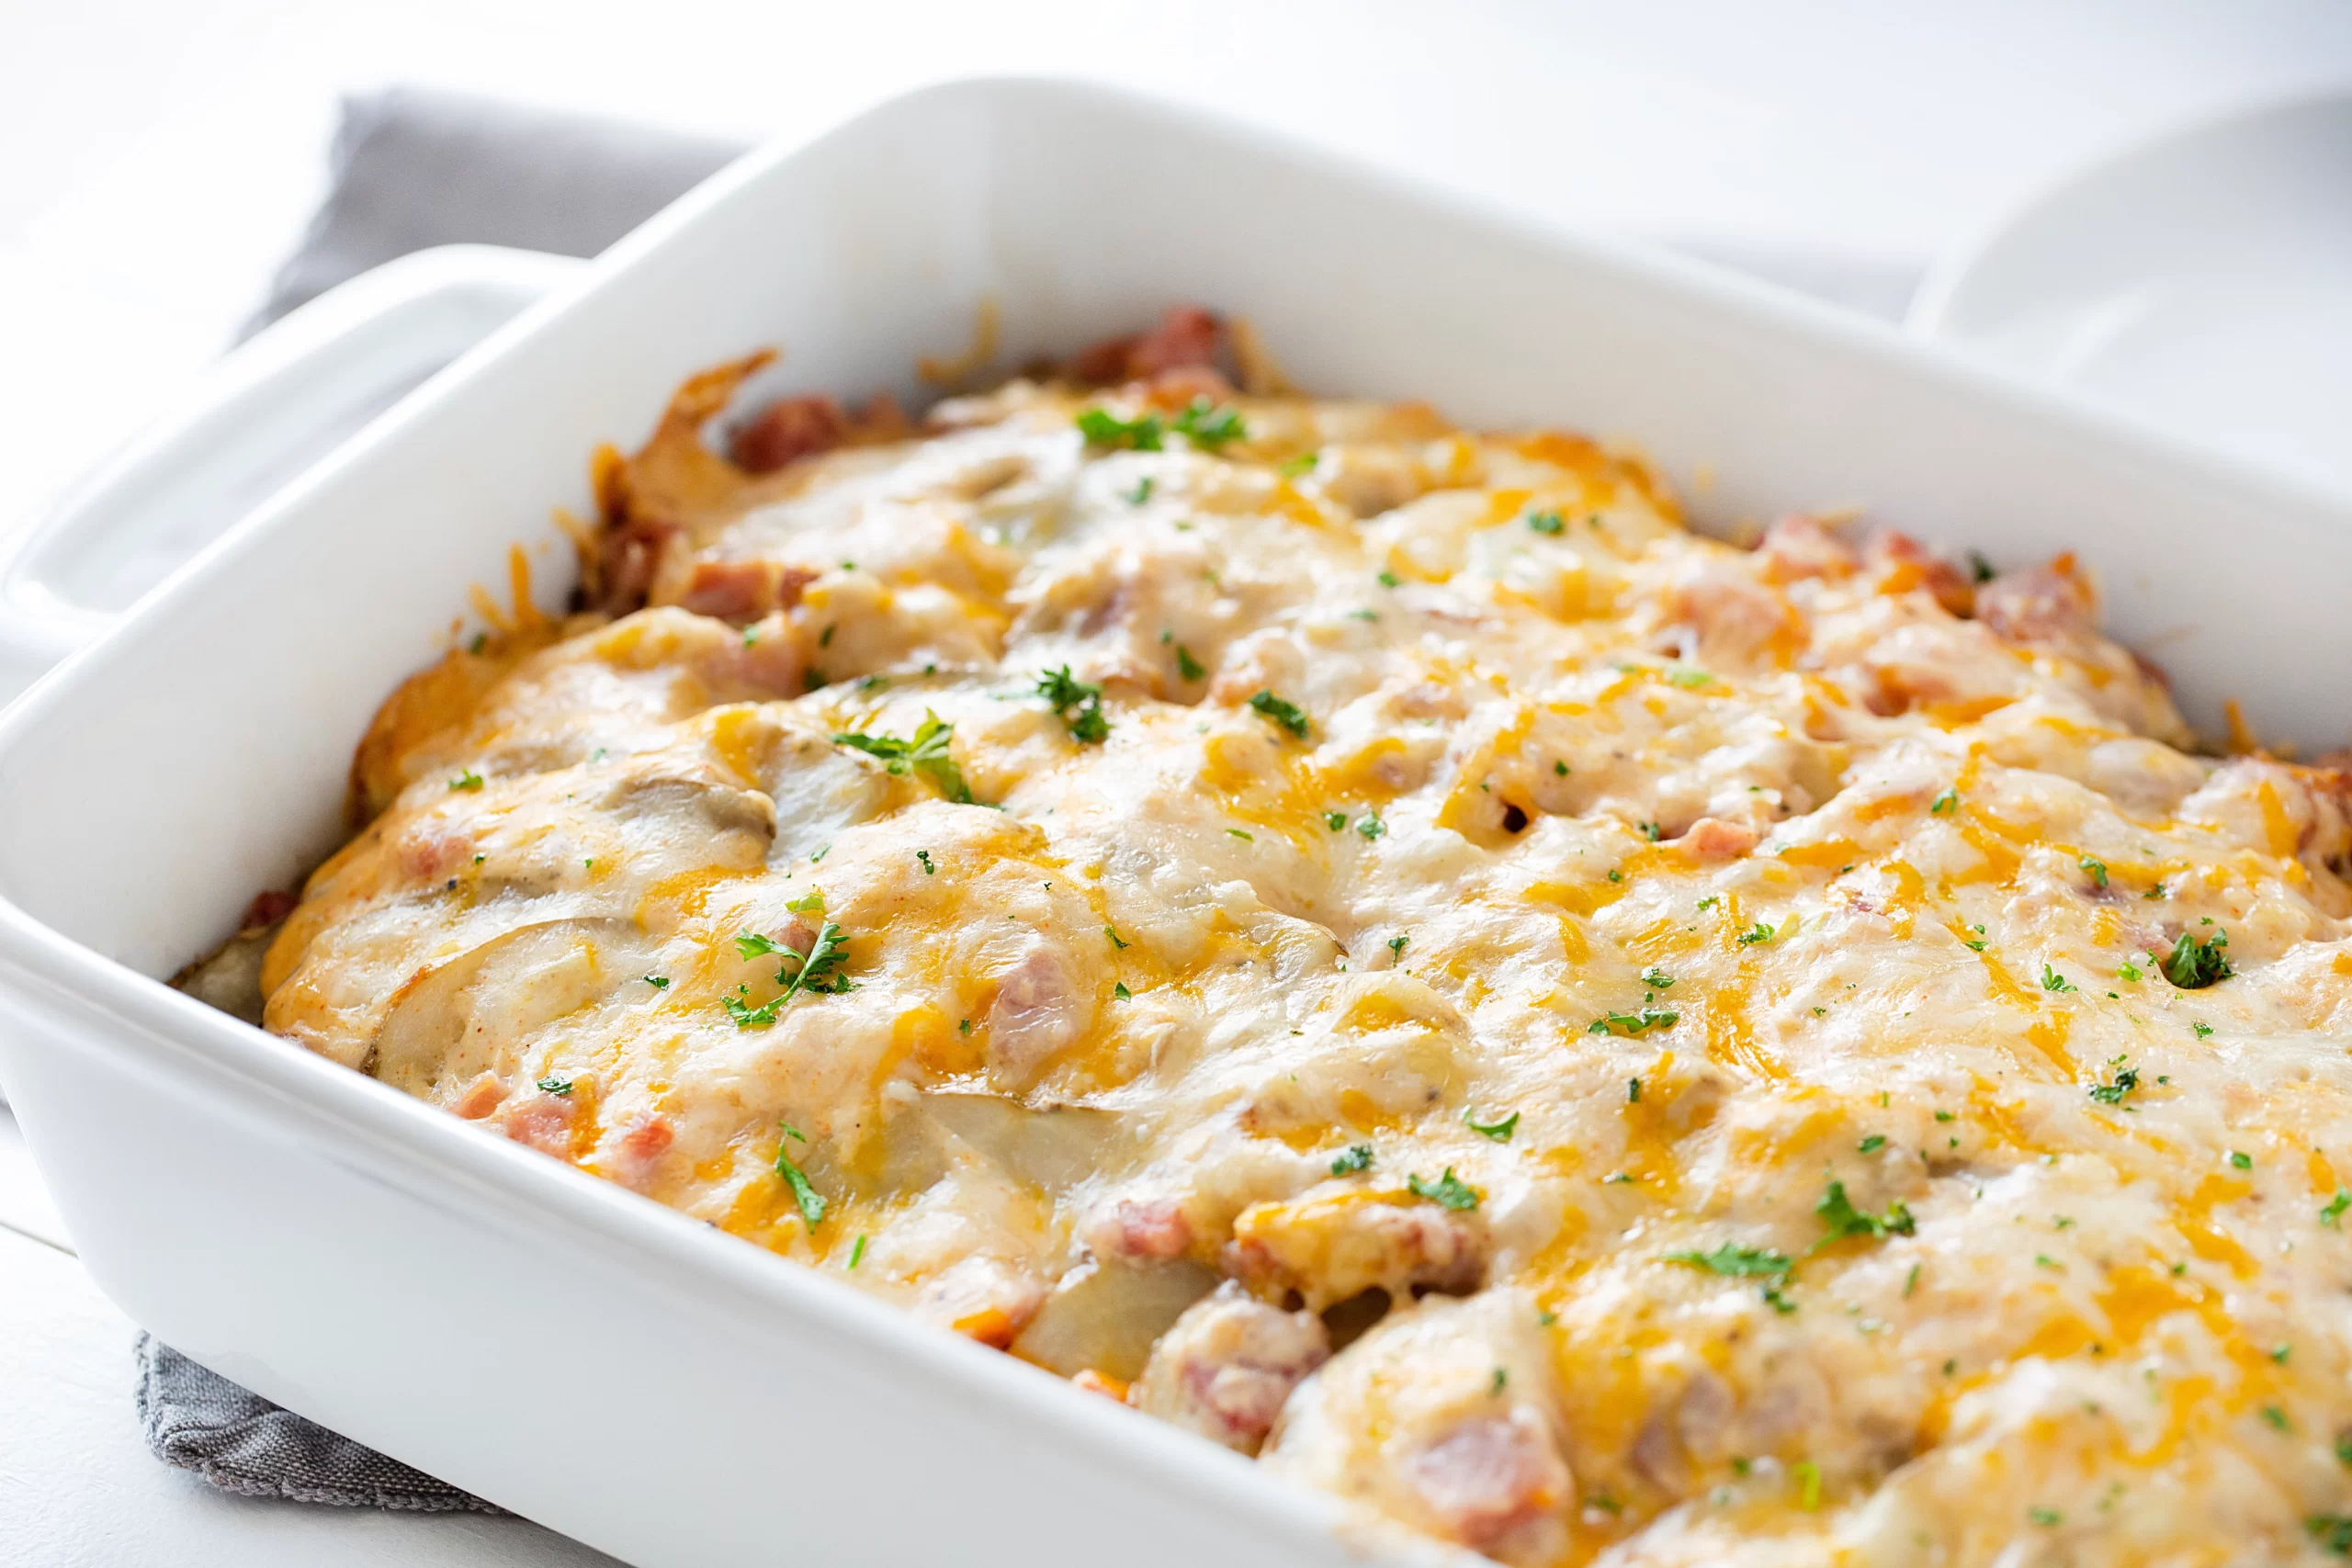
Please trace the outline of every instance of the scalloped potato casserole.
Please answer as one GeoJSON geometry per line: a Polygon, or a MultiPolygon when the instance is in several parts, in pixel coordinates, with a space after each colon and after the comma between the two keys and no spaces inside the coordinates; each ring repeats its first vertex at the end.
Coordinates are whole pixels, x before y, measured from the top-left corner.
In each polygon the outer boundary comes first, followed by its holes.
{"type": "Polygon", "coordinates": [[[2093,584],[2073,559],[1954,567],[1900,535],[1792,514],[1746,549],[1693,534],[1644,464],[1572,433],[1463,431],[1423,405],[1317,400],[1218,369],[1226,329],[1186,308],[1152,329],[923,415],[806,395],[729,413],[758,357],[689,381],[640,452],[600,454],[576,613],[554,622],[519,606],[390,696],[356,753],[352,840],[181,983],[311,1050],[1423,1533],[1510,1563],[2227,1564],[2352,1552],[2352,976],[2346,775],[2260,755],[2198,756],[2158,671],[2098,634],[2093,584]]]}

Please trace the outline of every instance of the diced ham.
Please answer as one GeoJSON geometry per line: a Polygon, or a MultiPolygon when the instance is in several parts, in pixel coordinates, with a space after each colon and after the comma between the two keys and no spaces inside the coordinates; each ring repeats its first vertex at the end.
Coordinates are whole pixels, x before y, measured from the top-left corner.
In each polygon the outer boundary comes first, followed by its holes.
{"type": "Polygon", "coordinates": [[[1138,1199],[1120,1198],[1095,1210],[1085,1231],[1088,1244],[1098,1255],[1136,1259],[1170,1259],[1182,1256],[1192,1244],[1193,1231],[1180,1203],[1173,1198],[1138,1199]]]}
{"type": "Polygon", "coordinates": [[[513,1100],[495,1117],[509,1138],[557,1157],[569,1158],[571,1152],[571,1134],[576,1108],[571,1097],[538,1091],[513,1100]]]}
{"type": "Polygon", "coordinates": [[[241,919],[240,926],[241,931],[254,931],[276,925],[287,918],[299,904],[299,896],[291,892],[272,889],[256,894],[241,919]]]}
{"type": "Polygon", "coordinates": [[[1491,1547],[1516,1529],[1543,1518],[1555,1510],[1569,1483],[1568,1472],[1538,1416],[1522,1407],[1504,1415],[1474,1416],[1462,1422],[1403,1461],[1400,1470],[1448,1536],[1477,1550],[1491,1547]]]}
{"type": "Polygon", "coordinates": [[[469,834],[457,831],[428,818],[412,824],[394,840],[394,861],[404,876],[418,882],[439,881],[471,862],[475,842],[469,834]]]}
{"type": "Polygon", "coordinates": [[[1871,537],[1867,547],[1867,561],[1879,574],[1879,586],[1882,592],[1901,592],[1925,588],[1948,613],[1964,616],[1971,613],[1976,593],[1970,578],[1951,563],[1934,555],[1909,536],[1893,530],[1882,530],[1871,537]]]}
{"type": "Polygon", "coordinates": [[[1052,947],[1040,943],[1032,946],[1021,961],[1002,976],[989,1015],[988,1054],[991,1067],[1011,1082],[1025,1084],[1049,1057],[1078,1039],[1085,1024],[1084,1010],[1064,962],[1052,947]]]}
{"type": "Polygon", "coordinates": [[[1810,578],[1831,578],[1846,576],[1857,570],[1860,562],[1855,551],[1817,520],[1803,513],[1791,513],[1772,522],[1758,547],[1757,556],[1767,581],[1784,583],[1810,578]]]}
{"type": "Polygon", "coordinates": [[[1220,342],[1220,326],[1215,314],[1194,304],[1171,307],[1155,327],[1145,333],[1105,339],[1085,348],[1069,362],[1069,372],[1079,380],[1095,383],[1113,383],[1154,378],[1170,369],[1212,366],[1220,342]]]}
{"type": "Polygon", "coordinates": [[[1792,605],[1774,588],[1730,562],[1704,561],[1679,574],[1668,591],[1667,609],[1673,619],[1695,634],[1695,646],[1684,645],[1683,654],[1709,661],[1743,663],[1770,649],[1777,642],[1792,641],[1802,636],[1803,625],[1792,605]]]}
{"type": "Polygon", "coordinates": [[[1329,1335],[1320,1318],[1308,1312],[1283,1312],[1253,1298],[1230,1280],[1189,1309],[1159,1339],[1131,1397],[1137,1407],[1242,1453],[1255,1453],[1295,1386],[1329,1357],[1329,1335]]]}
{"type": "Polygon", "coordinates": [[[632,1116],[619,1140],[620,1150],[627,1157],[642,1162],[650,1162],[667,1151],[674,1139],[674,1129],[668,1118],[657,1112],[639,1111],[632,1116]]]}
{"type": "Polygon", "coordinates": [[[1754,849],[1760,836],[1754,827],[1713,817],[1704,817],[1694,821],[1678,841],[1690,853],[1702,860],[1726,860],[1745,855],[1754,849]]]}
{"type": "Polygon", "coordinates": [[[792,608],[800,601],[804,588],[819,575],[807,568],[758,559],[727,560],[705,559],[695,562],[678,603],[685,610],[741,625],[756,621],[776,611],[792,608]]]}
{"type": "Polygon", "coordinates": [[[459,1117],[470,1120],[482,1120],[495,1111],[506,1097],[506,1086],[496,1073],[483,1072],[469,1081],[450,1104],[449,1109],[459,1117]]]}
{"type": "Polygon", "coordinates": [[[2064,553],[2044,567],[2001,574],[1975,591],[1975,619],[2006,641],[2020,643],[2061,642],[2091,635],[2098,629],[2097,592],[2070,553],[2064,553]]]}
{"type": "Polygon", "coordinates": [[[800,458],[839,446],[849,432],[849,422],[839,403],[829,395],[805,394],[778,400],[732,432],[729,455],[736,466],[753,474],[772,473],[800,458]]]}

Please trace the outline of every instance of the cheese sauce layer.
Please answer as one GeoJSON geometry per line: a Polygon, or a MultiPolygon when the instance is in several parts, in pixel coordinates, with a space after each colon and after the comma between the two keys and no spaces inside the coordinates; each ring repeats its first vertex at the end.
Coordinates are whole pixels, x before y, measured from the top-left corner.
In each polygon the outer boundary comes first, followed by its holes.
{"type": "Polygon", "coordinates": [[[1571,434],[1460,431],[1424,407],[1238,395],[1204,367],[1207,318],[1179,311],[1157,333],[1092,352],[1076,373],[943,402],[921,423],[797,398],[717,438],[746,361],[690,382],[643,452],[602,457],[582,613],[507,626],[413,678],[384,707],[354,764],[362,831],[315,874],[258,962],[266,1028],[450,1111],[1431,1535],[1510,1563],[2251,1564],[2352,1550],[2352,963],[2346,774],[2268,760],[2198,758],[2155,671],[2097,633],[2092,587],[2069,558],[1992,576],[1792,516],[1750,551],[1694,536],[1642,465],[1571,434]]]}

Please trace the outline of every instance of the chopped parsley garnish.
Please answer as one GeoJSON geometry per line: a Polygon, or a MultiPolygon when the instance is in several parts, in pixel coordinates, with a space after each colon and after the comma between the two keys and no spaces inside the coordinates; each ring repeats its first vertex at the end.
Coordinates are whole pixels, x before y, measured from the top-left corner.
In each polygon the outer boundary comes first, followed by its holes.
{"type": "Polygon", "coordinates": [[[1697,901],[1695,908],[1697,911],[1703,912],[1715,907],[1720,901],[1719,896],[1712,895],[1703,897],[1697,901]]]}
{"type": "Polygon", "coordinates": [[[1367,815],[1357,823],[1356,831],[1367,840],[1374,840],[1382,837],[1386,831],[1385,825],[1375,813],[1367,815]]]}
{"type": "MultiPolygon", "coordinates": [[[[2352,1191],[2339,1189],[2331,1201],[2318,1212],[2321,1224],[2341,1229],[2340,1218],[2347,1209],[2352,1209],[2352,1191]]],[[[2347,1459],[2346,1463],[2352,1463],[2352,1459],[2347,1459]]]]}
{"type": "Polygon", "coordinates": [[[2163,960],[2162,967],[2166,977],[2177,987],[2187,989],[2204,988],[2232,976],[2233,970],[2224,951],[2228,942],[2227,931],[2217,928],[2211,937],[2200,940],[2187,931],[2180,934],[2170,955],[2163,960]]]}
{"type": "Polygon", "coordinates": [[[1187,438],[1195,446],[1213,452],[1230,443],[1247,439],[1248,432],[1239,412],[1228,405],[1216,404],[1204,395],[1192,400],[1171,423],[1171,428],[1187,438]]]}
{"type": "Polygon", "coordinates": [[[1102,929],[1104,933],[1115,950],[1123,951],[1132,945],[1118,934],[1114,926],[1106,923],[1102,929]]]}
{"type": "Polygon", "coordinates": [[[568,1096],[573,1092],[574,1083],[571,1079],[549,1076],[537,1079],[536,1087],[542,1091],[552,1095],[568,1096]]]}
{"type": "Polygon", "coordinates": [[[787,901],[786,908],[793,913],[811,913],[823,911],[825,905],[825,896],[821,887],[812,887],[809,891],[799,897],[787,901]]]}
{"type": "Polygon", "coordinates": [[[1474,1108],[1464,1108],[1463,1122],[1472,1130],[1491,1140],[1500,1143],[1509,1143],[1521,1116],[1517,1110],[1492,1122],[1481,1122],[1474,1108]]]}
{"type": "Polygon", "coordinates": [[[488,644],[488,633],[479,631],[469,643],[469,652],[477,656],[483,653],[488,644]]]}
{"type": "Polygon", "coordinates": [[[1334,1176],[1360,1173],[1370,1168],[1374,1161],[1374,1149],[1370,1144],[1353,1145],[1331,1160],[1329,1168],[1334,1176]]]}
{"type": "MultiPolygon", "coordinates": [[[[807,1230],[813,1232],[824,1217],[828,1206],[826,1199],[817,1191],[789,1155],[787,1143],[780,1141],[775,1163],[775,1172],[790,1189],[807,1230]]],[[[787,1125],[783,1130],[793,1138],[802,1138],[800,1134],[787,1125]]]]}
{"type": "Polygon", "coordinates": [[[861,1234],[855,1238],[846,1268],[853,1270],[858,1267],[866,1250],[869,1239],[868,1235],[861,1234]]]}
{"type": "Polygon", "coordinates": [[[2201,1039],[2210,1037],[2214,1032],[2211,1025],[2201,1021],[2193,1021],[2191,1027],[2195,1034],[2201,1039]]]}
{"type": "Polygon", "coordinates": [[[1324,818],[1328,829],[1335,833],[1343,830],[1347,823],[1346,814],[1340,812],[1328,812],[1324,818]]]}
{"type": "Polygon", "coordinates": [[[915,772],[933,783],[952,802],[973,804],[973,795],[951,753],[953,725],[927,710],[925,718],[910,740],[854,732],[836,732],[831,737],[835,743],[847,746],[884,761],[888,773],[902,776],[915,772]]]}
{"type": "Polygon", "coordinates": [[[1530,530],[1542,535],[1557,536],[1564,532],[1565,523],[1558,512],[1546,510],[1533,513],[1527,516],[1526,523],[1530,530]]]}
{"type": "Polygon", "coordinates": [[[1309,719],[1303,710],[1267,689],[1261,689],[1249,698],[1249,706],[1254,711],[1287,730],[1296,739],[1306,739],[1309,733],[1309,719]]]}
{"type": "Polygon", "coordinates": [[[740,932],[734,939],[741,956],[747,960],[764,955],[780,956],[797,968],[780,964],[775,979],[786,988],[771,1001],[754,1009],[733,996],[724,998],[724,1006],[739,1028],[767,1028],[795,996],[804,991],[840,995],[856,987],[842,971],[847,960],[845,939],[839,924],[828,920],[806,954],[754,931],[740,932]]]}
{"type": "Polygon", "coordinates": [[[1842,1239],[1859,1235],[1881,1240],[1891,1235],[1909,1235],[1915,1233],[1916,1221],[1902,1201],[1893,1201],[1883,1217],[1857,1208],[1849,1199],[1841,1181],[1832,1179],[1814,1211],[1828,1228],[1827,1234],[1815,1246],[1815,1250],[1842,1239]]]}
{"type": "Polygon", "coordinates": [[[2119,1057],[2111,1082],[2094,1085],[2087,1090],[2089,1098],[2098,1102],[2109,1105],[2120,1105],[2139,1084],[2139,1075],[2136,1068],[2122,1064],[2122,1059],[2119,1057]]]}
{"type": "Polygon", "coordinates": [[[2063,1523],[2063,1516],[2060,1511],[2042,1506],[2036,1506],[2028,1509],[2028,1517],[2032,1523],[2046,1528],[2055,1527],[2063,1523]]]}
{"type": "Polygon", "coordinates": [[[1884,1135],[1872,1134],[1864,1137],[1858,1144],[1858,1152],[1864,1154],[1872,1153],[1884,1146],[1887,1141],[1884,1135]]]}
{"type": "Polygon", "coordinates": [[[1102,742],[1109,733],[1109,723],[1101,711],[1102,686],[1076,681],[1067,664],[1057,671],[1040,671],[1035,690],[1061,716],[1071,738],[1082,744],[1102,742]]]}
{"type": "Polygon", "coordinates": [[[1124,498],[1132,505],[1140,506],[1148,502],[1153,492],[1155,482],[1151,476],[1144,476],[1133,489],[1124,493],[1124,498]]]}
{"type": "Polygon", "coordinates": [[[1313,470],[1319,461],[1319,449],[1300,453],[1277,464],[1278,470],[1286,478],[1298,478],[1313,470]]]}
{"type": "Polygon", "coordinates": [[[1175,649],[1178,669],[1181,678],[1188,682],[1200,681],[1205,674],[1207,671],[1183,645],[1176,645],[1175,649]]]}
{"type": "Polygon", "coordinates": [[[2136,982],[2143,977],[2142,971],[2127,958],[2119,966],[2116,973],[2118,978],[2129,982],[2136,982]]]}
{"type": "Polygon", "coordinates": [[[1383,586],[1392,589],[1400,587],[1400,581],[1393,572],[1384,570],[1376,574],[1376,579],[1383,586]]]}
{"type": "Polygon", "coordinates": [[[453,791],[469,792],[481,790],[485,782],[481,774],[470,769],[467,769],[448,782],[448,788],[453,791]]]}
{"type": "Polygon", "coordinates": [[[1736,939],[1738,943],[1743,946],[1762,944],[1770,942],[1778,933],[1773,926],[1758,920],[1748,931],[1740,933],[1736,939]]]}
{"type": "Polygon", "coordinates": [[[2104,888],[2109,886],[2108,869],[2104,863],[2095,857],[2086,854],[2078,860],[2078,867],[2089,875],[2097,886],[2104,888]]]}
{"type": "Polygon", "coordinates": [[[1686,1251],[1667,1253],[1665,1260],[1697,1268],[1723,1276],[1739,1278],[1776,1278],[1787,1275],[1794,1265],[1789,1256],[1773,1249],[1724,1242],[1710,1252],[1686,1251]]]}
{"type": "Polygon", "coordinates": [[[1961,798],[1955,787],[1948,787],[1931,801],[1929,807],[1931,814],[1941,816],[1950,816],[1955,813],[1961,798]]]}
{"type": "Polygon", "coordinates": [[[2166,896],[2166,887],[2164,883],[2158,881],[2143,897],[2147,900],[2159,900],[2166,896]]]}
{"type": "Polygon", "coordinates": [[[1642,1078],[1636,1076],[1628,1079],[1627,1097],[1628,1103],[1637,1103],[1641,1102],[1642,1086],[1642,1078]]]}
{"type": "Polygon", "coordinates": [[[1408,934],[1400,934],[1388,941],[1385,944],[1395,960],[1401,963],[1401,955],[1409,940],[1408,934]]]}
{"type": "Polygon", "coordinates": [[[1118,1000],[1131,1000],[1133,993],[1123,982],[1114,982],[1114,998],[1118,1000]]]}
{"type": "Polygon", "coordinates": [[[926,875],[935,874],[937,869],[927,850],[917,850],[917,859],[926,875]]]}
{"type": "Polygon", "coordinates": [[[1972,550],[1966,555],[1972,570],[1973,580],[1977,583],[1989,582],[1996,574],[1996,570],[1985,557],[1979,551],[1972,550]]]}
{"type": "MultiPolygon", "coordinates": [[[[1247,842],[1254,842],[1254,836],[1245,830],[1238,829],[1228,829],[1225,830],[1228,836],[1234,837],[1247,842]]],[[[1392,947],[1397,944],[1392,943],[1392,947]]]]}
{"type": "Polygon", "coordinates": [[[1477,1209],[1481,1196],[1477,1190],[1460,1180],[1450,1165],[1435,1181],[1429,1181],[1416,1175],[1408,1175],[1407,1186],[1410,1193],[1449,1210],[1461,1212],[1477,1209]]]}
{"type": "Polygon", "coordinates": [[[1822,1480],[1819,1466],[1813,1461],[1803,1461],[1791,1464],[1791,1472],[1799,1483],[1800,1492],[1799,1502],[1801,1508],[1809,1512],[1818,1510],[1822,1494],[1822,1480]]]}
{"type": "Polygon", "coordinates": [[[1564,761],[1555,760],[1553,767],[1555,776],[1567,776],[1571,771],[1568,766],[1564,761]]]}
{"type": "Polygon", "coordinates": [[[1128,422],[1098,406],[1078,413],[1074,423],[1090,445],[1142,451],[1158,451],[1164,448],[1163,425],[1157,413],[1146,412],[1128,422]]]}
{"type": "Polygon", "coordinates": [[[1639,977],[1644,985],[1660,991],[1669,988],[1675,984],[1675,978],[1662,970],[1659,966],[1653,964],[1643,971],[1639,977]]]}
{"type": "Polygon", "coordinates": [[[1659,825],[1655,821],[1645,820],[1637,824],[1638,829],[1648,841],[1656,842],[1659,840],[1661,831],[1659,825]]]}
{"type": "Polygon", "coordinates": [[[2232,1150],[2228,1155],[2228,1162],[2233,1168],[2243,1171],[2251,1169],[2254,1162],[2251,1156],[2244,1152],[2232,1150]]]}
{"type": "Polygon", "coordinates": [[[2078,988],[2056,971],[2046,960],[2042,966],[2041,983],[2043,989],[2055,993],[2074,992],[2078,988]]]}
{"type": "Polygon", "coordinates": [[[667,989],[671,982],[667,976],[649,973],[640,977],[643,982],[658,990],[667,989]]]}
{"type": "Polygon", "coordinates": [[[2309,1517],[2304,1520],[2305,1528],[2321,1549],[2334,1555],[2352,1557],[2352,1516],[2321,1514],[2309,1517]]]}
{"type": "Polygon", "coordinates": [[[1588,1027],[1588,1033],[1621,1032],[1628,1036],[1639,1034],[1653,1027],[1671,1027],[1678,1020],[1679,1012],[1656,1007],[1653,998],[1645,997],[1644,1006],[1636,1012],[1609,1012],[1595,1020],[1588,1027]]]}
{"type": "Polygon", "coordinates": [[[1499,1396],[1508,1383],[1508,1370],[1501,1367],[1495,1367],[1492,1371],[1488,1388],[1488,1397],[1499,1396]]]}
{"type": "Polygon", "coordinates": [[[2281,1407],[2275,1405],[2267,1405],[2262,1407],[2260,1414],[2265,1422],[2278,1431],[2285,1432],[2290,1430],[2290,1424],[2288,1416],[2281,1407]]]}
{"type": "Polygon", "coordinates": [[[1669,668],[1666,673],[1668,682],[1677,687],[1686,689],[1700,689],[1715,683],[1715,677],[1707,671],[1686,665],[1677,665],[1669,668]]]}

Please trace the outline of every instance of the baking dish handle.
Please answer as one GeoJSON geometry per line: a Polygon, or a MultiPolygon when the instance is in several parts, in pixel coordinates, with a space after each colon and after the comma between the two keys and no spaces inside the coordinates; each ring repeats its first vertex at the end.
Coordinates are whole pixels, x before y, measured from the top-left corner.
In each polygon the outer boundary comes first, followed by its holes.
{"type": "Polygon", "coordinates": [[[92,638],[177,567],[422,382],[587,265],[572,258],[492,246],[454,245],[421,251],[376,267],[308,302],[223,356],[164,414],[51,505],[0,560],[0,703],[15,696],[53,664],[92,638]]]}

